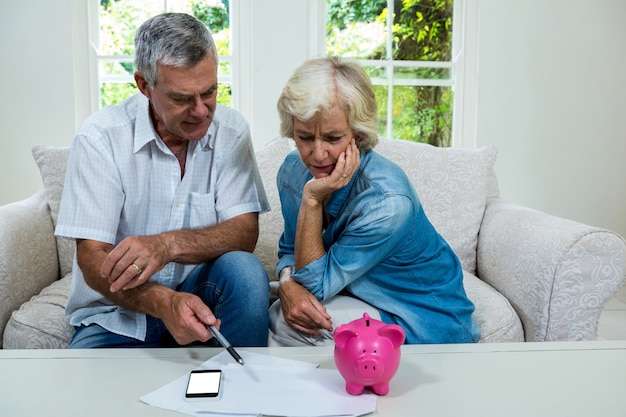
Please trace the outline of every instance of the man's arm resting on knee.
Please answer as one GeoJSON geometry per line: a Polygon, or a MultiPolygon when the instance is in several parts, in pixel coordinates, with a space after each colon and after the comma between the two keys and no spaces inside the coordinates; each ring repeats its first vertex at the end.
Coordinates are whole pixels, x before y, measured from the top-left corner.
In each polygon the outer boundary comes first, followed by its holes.
{"type": "Polygon", "coordinates": [[[259,232],[258,221],[258,213],[245,213],[215,225],[204,228],[167,232],[163,234],[171,257],[170,261],[188,264],[199,264],[214,259],[227,252],[236,250],[249,252],[253,252],[257,241],[259,232]]]}
{"type": "Polygon", "coordinates": [[[258,235],[258,213],[246,213],[213,226],[202,228],[171,231],[155,235],[127,237],[108,253],[102,265],[101,274],[109,279],[112,292],[134,288],[144,284],[156,273],[172,261],[185,264],[200,264],[213,260],[227,252],[238,250],[252,252],[255,246],[258,235]]]}
{"type": "Polygon", "coordinates": [[[114,247],[110,244],[91,240],[77,240],[77,261],[86,282],[90,287],[99,292],[115,304],[133,311],[147,314],[161,319],[178,343],[182,345],[198,340],[205,341],[213,337],[205,325],[220,325],[211,311],[195,294],[177,292],[165,286],[149,281],[138,287],[126,290],[111,292],[111,285],[108,279],[101,274],[101,265],[114,247]]]}

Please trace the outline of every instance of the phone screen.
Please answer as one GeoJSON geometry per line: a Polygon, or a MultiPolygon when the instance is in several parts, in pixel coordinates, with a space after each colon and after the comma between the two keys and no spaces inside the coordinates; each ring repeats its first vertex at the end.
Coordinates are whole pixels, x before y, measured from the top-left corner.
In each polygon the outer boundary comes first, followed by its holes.
{"type": "Polygon", "coordinates": [[[221,370],[195,370],[190,372],[190,375],[186,393],[186,397],[190,398],[199,397],[218,397],[221,380],[221,370]]]}

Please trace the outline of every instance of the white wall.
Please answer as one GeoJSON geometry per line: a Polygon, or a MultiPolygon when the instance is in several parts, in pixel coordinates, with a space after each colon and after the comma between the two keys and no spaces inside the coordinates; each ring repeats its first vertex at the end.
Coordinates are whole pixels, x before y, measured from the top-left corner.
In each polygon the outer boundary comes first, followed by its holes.
{"type": "Polygon", "coordinates": [[[247,51],[251,53],[244,53],[239,63],[242,76],[242,88],[252,89],[253,93],[246,102],[242,102],[239,108],[250,124],[254,145],[258,148],[278,136],[279,120],[276,108],[276,104],[285,82],[304,60],[317,54],[317,45],[310,45],[308,41],[310,33],[314,33],[316,28],[310,28],[310,14],[320,12],[315,6],[316,0],[299,1],[285,0],[240,0],[243,23],[248,23],[252,29],[247,34],[241,34],[242,51],[247,51]]]}
{"type": "Polygon", "coordinates": [[[46,144],[56,146],[69,144],[75,131],[73,40],[72,12],[69,0],[50,1],[44,0],[26,0],[22,1],[0,0],[0,132],[0,205],[26,197],[43,186],[31,153],[32,147],[38,144],[46,144]]]}
{"type": "Polygon", "coordinates": [[[495,144],[500,149],[496,169],[503,198],[551,213],[613,230],[626,235],[626,2],[622,0],[479,0],[477,146],[495,144]]]}
{"type": "MultiPolygon", "coordinates": [[[[500,149],[496,168],[503,197],[508,200],[626,234],[626,2],[619,0],[478,0],[478,86],[476,132],[478,146],[494,144],[500,149]]],[[[2,133],[0,161],[0,205],[26,197],[42,186],[29,150],[36,144],[68,145],[85,111],[81,93],[85,77],[73,45],[84,46],[84,39],[75,37],[72,15],[79,0],[0,0],[0,129],[2,133]]],[[[242,56],[240,64],[252,70],[250,76],[242,80],[253,92],[251,100],[241,105],[252,126],[255,146],[260,146],[278,134],[275,104],[282,86],[295,67],[314,52],[309,37],[307,13],[315,12],[315,1],[271,0],[242,0],[254,36],[241,40],[251,46],[250,53],[242,56]]]]}

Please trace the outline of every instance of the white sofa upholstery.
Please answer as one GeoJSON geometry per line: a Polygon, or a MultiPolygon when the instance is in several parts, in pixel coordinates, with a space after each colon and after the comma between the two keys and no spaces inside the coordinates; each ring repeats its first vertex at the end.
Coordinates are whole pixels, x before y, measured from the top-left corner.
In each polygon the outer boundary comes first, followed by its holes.
{"type": "MultiPolygon", "coordinates": [[[[382,140],[376,150],[401,165],[415,186],[429,218],[459,256],[464,269],[464,284],[469,297],[476,304],[476,317],[482,332],[481,342],[592,340],[597,337],[597,324],[602,309],[624,282],[626,267],[626,240],[613,232],[557,217],[500,200],[497,182],[493,168],[497,153],[494,147],[475,149],[437,148],[413,142],[382,140]]],[[[25,200],[0,207],[0,335],[3,348],[66,348],[74,332],[63,315],[70,285],[74,242],[55,238],[53,234],[64,177],[68,149],[39,146],[32,151],[42,175],[44,189],[25,200]]],[[[273,212],[260,215],[260,236],[255,252],[274,281],[277,245],[283,226],[275,180],[278,167],[291,148],[289,139],[277,138],[259,150],[256,155],[273,212]]]]}

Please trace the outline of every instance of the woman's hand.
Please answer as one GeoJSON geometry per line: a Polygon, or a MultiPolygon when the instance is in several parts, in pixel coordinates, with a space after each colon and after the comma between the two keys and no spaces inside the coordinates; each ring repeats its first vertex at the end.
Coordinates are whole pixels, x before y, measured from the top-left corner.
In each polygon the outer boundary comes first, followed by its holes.
{"type": "Polygon", "coordinates": [[[281,302],[281,306],[286,323],[296,330],[311,335],[319,335],[319,329],[325,329],[332,333],[333,329],[331,319],[327,313],[325,308],[308,290],[294,280],[289,280],[280,284],[279,289],[279,295],[281,302]]]}
{"type": "Polygon", "coordinates": [[[335,191],[340,189],[349,183],[360,164],[360,153],[356,145],[354,137],[352,138],[345,151],[340,154],[333,171],[328,176],[320,178],[313,179],[306,184],[304,188],[303,198],[309,198],[321,202],[335,191]]]}

